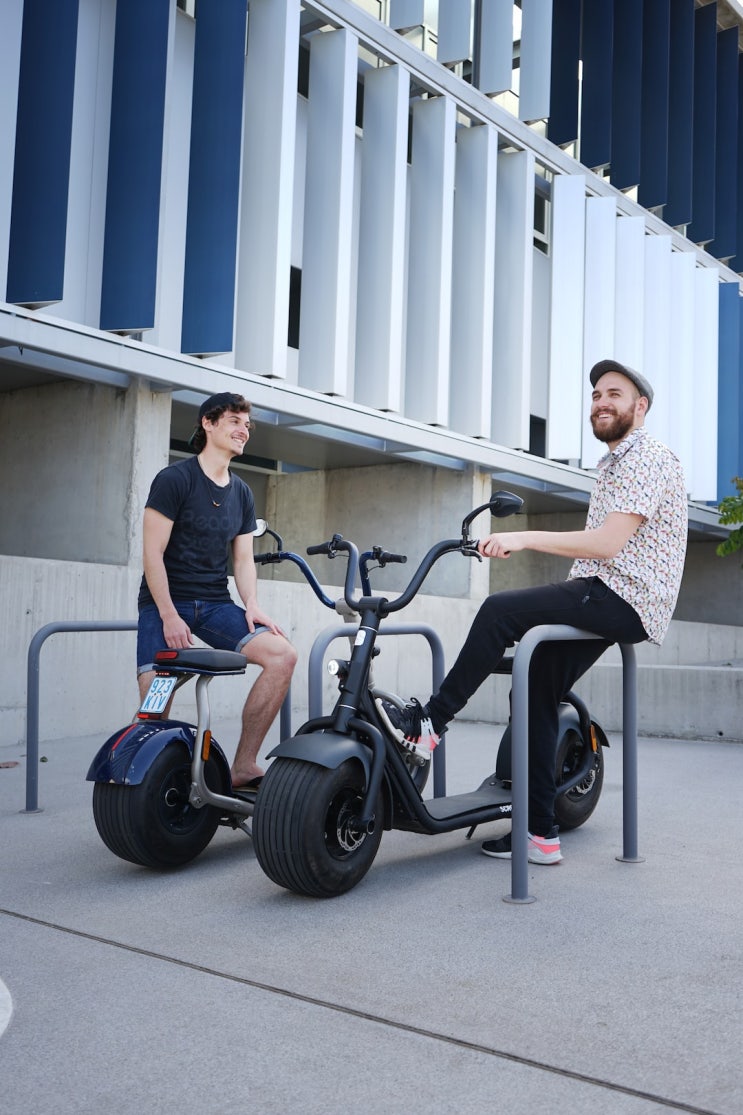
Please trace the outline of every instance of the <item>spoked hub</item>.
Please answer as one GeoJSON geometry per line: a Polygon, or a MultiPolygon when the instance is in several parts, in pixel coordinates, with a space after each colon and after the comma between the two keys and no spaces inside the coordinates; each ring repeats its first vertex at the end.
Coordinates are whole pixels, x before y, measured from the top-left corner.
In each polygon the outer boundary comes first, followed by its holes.
{"type": "Polygon", "coordinates": [[[373,822],[369,829],[362,827],[359,821],[359,813],[363,800],[358,794],[342,791],[331,802],[328,810],[325,834],[326,845],[330,854],[336,858],[342,858],[355,852],[373,830],[373,822]]]}
{"type": "MultiPolygon", "coordinates": [[[[584,762],[585,746],[581,737],[576,733],[571,733],[572,737],[563,756],[560,782],[563,784],[571,779],[580,769],[584,762]]],[[[598,766],[598,756],[595,756],[593,764],[583,779],[567,792],[578,796],[590,793],[595,783],[598,766]]]]}

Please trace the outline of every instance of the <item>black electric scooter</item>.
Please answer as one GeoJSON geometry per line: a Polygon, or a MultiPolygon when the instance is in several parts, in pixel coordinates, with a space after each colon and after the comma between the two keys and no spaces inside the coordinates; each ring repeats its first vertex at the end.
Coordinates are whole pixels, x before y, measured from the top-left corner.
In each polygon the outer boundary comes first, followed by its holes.
{"type": "MultiPolygon", "coordinates": [[[[251,834],[250,823],[258,790],[232,787],[229,760],[211,732],[208,687],[214,677],[243,674],[248,664],[241,653],[203,648],[182,650],[160,650],[156,655],[156,675],[133,721],[113,734],[100,748],[89,769],[86,780],[94,782],[92,805],[95,823],[102,840],[111,851],[124,860],[155,869],[175,868],[192,860],[204,850],[220,825],[251,834]],[[177,690],[192,678],[196,679],[197,725],[167,717],[167,710],[177,690]]],[[[300,568],[319,600],[330,609],[337,608],[347,621],[352,618],[344,601],[333,601],[322,588],[303,557],[283,549],[281,537],[260,520],[254,536],[271,535],[278,549],[254,556],[257,565],[290,561],[300,568]]],[[[359,567],[363,591],[369,596],[368,562],[383,565],[406,558],[385,553],[376,547],[360,556],[359,567]]],[[[431,764],[421,765],[412,753],[405,752],[402,760],[410,765],[410,779],[422,790],[431,764]]],[[[372,690],[372,696],[405,703],[393,695],[372,690]]]]}
{"type": "MultiPolygon", "coordinates": [[[[380,712],[369,677],[381,620],[409,605],[435,562],[449,552],[482,559],[468,529],[476,516],[487,509],[497,518],[512,514],[522,506],[522,499],[502,490],[464,517],[460,538],[441,541],[428,550],[404,591],[394,600],[368,594],[355,596],[360,557],[354,544],[338,535],[322,545],[308,547],[308,554],[347,555],[344,597],[348,608],[360,617],[349,661],[331,663],[339,679],[340,693],[331,715],[311,719],[269,754],[272,759],[255,802],[252,833],[256,855],[265,873],[279,885],[302,895],[330,898],[348,891],[362,879],[374,861],[385,827],[435,835],[510,817],[510,726],[503,735],[496,771],[470,793],[423,800],[420,760],[392,737],[380,712]]],[[[592,720],[584,704],[572,692],[560,708],[556,777],[559,789],[555,813],[562,829],[583,825],[597,804],[603,781],[603,747],[609,745],[601,728],[592,720]]],[[[401,560],[400,555],[387,555],[388,559],[401,560]]]]}

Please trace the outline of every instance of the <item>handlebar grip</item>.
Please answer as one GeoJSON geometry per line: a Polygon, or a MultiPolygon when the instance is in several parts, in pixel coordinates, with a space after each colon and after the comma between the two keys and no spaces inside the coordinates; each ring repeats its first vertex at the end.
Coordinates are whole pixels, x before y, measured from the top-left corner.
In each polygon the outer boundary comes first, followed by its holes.
{"type": "Polygon", "coordinates": [[[272,563],[279,563],[281,559],[278,553],[272,552],[267,553],[257,554],[253,558],[255,565],[260,565],[272,563]]]}
{"type": "Polygon", "coordinates": [[[326,542],[318,545],[309,546],[306,548],[306,552],[309,556],[323,554],[329,555],[330,551],[330,542],[326,542]]]}
{"type": "Polygon", "coordinates": [[[407,556],[403,554],[397,554],[384,551],[379,555],[379,563],[383,566],[387,564],[394,563],[405,564],[407,561],[407,556]]]}

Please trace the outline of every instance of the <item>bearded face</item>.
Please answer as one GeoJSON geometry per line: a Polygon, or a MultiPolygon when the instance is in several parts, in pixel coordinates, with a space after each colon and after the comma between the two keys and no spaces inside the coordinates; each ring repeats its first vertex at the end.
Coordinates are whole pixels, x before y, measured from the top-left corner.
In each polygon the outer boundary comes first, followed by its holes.
{"type": "Polygon", "coordinates": [[[613,403],[602,402],[593,406],[590,417],[593,433],[598,440],[607,443],[616,443],[620,441],[630,432],[633,427],[635,416],[635,409],[634,402],[628,408],[621,408],[613,403]]]}

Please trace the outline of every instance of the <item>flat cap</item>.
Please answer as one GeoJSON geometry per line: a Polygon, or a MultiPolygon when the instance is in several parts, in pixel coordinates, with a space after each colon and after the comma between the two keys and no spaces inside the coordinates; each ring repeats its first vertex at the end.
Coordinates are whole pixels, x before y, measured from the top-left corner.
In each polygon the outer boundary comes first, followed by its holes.
{"type": "Polygon", "coordinates": [[[648,403],[648,411],[652,405],[654,394],[653,388],[647,379],[635,370],[613,359],[605,359],[596,363],[591,370],[589,376],[591,385],[595,387],[599,379],[605,374],[612,371],[622,374],[632,382],[638,390],[641,396],[647,397],[648,403]]]}

